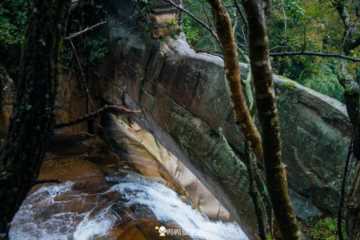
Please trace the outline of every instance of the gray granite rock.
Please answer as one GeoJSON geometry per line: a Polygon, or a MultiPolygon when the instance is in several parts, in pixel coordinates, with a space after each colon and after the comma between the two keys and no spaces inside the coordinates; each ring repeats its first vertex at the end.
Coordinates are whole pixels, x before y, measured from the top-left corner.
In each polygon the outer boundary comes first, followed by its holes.
{"type": "MultiPolygon", "coordinates": [[[[230,101],[228,88],[224,76],[222,58],[198,52],[191,49],[184,38],[180,36],[176,39],[167,39],[160,41],[153,41],[145,31],[137,31],[135,22],[122,27],[119,23],[123,14],[119,14],[117,21],[109,21],[110,36],[113,41],[113,74],[108,81],[109,90],[103,97],[111,102],[120,101],[120,91],[126,92],[164,131],[170,135],[191,160],[190,164],[208,179],[215,183],[214,189],[222,188],[227,196],[221,196],[228,199],[239,215],[247,224],[254,226],[253,210],[248,193],[248,183],[245,165],[241,161],[241,157],[234,154],[234,150],[240,154],[243,150],[243,136],[235,123],[230,101]],[[114,88],[120,89],[114,95],[114,88]]],[[[341,172],[350,138],[350,124],[347,117],[344,105],[337,101],[280,76],[274,76],[280,116],[283,145],[283,159],[287,166],[293,202],[300,218],[307,219],[325,214],[335,214],[337,205],[341,172]]],[[[247,65],[242,65],[242,73],[244,78],[248,69],[247,65]]]]}

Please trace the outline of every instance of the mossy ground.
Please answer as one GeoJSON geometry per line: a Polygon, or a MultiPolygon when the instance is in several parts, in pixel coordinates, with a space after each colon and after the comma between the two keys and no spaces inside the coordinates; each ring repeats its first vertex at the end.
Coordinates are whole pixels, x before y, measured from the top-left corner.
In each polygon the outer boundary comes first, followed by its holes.
{"type": "Polygon", "coordinates": [[[309,237],[309,239],[314,240],[336,240],[337,238],[337,225],[336,218],[326,217],[325,218],[317,219],[308,224],[302,224],[303,226],[303,230],[305,235],[309,237]]]}
{"type": "MultiPolygon", "coordinates": [[[[336,240],[337,238],[337,223],[335,218],[327,217],[319,219],[315,219],[308,223],[306,223],[300,222],[302,231],[308,240],[336,240]]],[[[267,240],[274,240],[271,236],[267,236],[267,240]]]]}

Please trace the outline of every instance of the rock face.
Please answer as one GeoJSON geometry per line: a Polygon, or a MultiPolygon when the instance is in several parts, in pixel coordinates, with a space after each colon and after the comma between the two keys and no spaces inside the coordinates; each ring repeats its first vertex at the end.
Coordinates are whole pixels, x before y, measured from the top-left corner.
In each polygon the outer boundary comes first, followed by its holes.
{"type": "MultiPolygon", "coordinates": [[[[160,139],[133,121],[130,125],[124,117],[109,116],[104,124],[106,129],[107,142],[110,142],[112,148],[121,158],[127,160],[132,165],[144,176],[150,176],[157,179],[164,179],[164,183],[190,199],[193,207],[199,210],[210,218],[215,220],[219,220],[227,221],[231,220],[229,212],[220,204],[216,198],[204,185],[193,172],[188,169],[179,158],[184,157],[173,153],[163,146],[160,139]]],[[[168,145],[172,141],[166,141],[168,145]]]]}
{"type": "Polygon", "coordinates": [[[291,85],[292,82],[278,78],[277,83],[279,107],[280,111],[282,136],[284,145],[283,151],[284,155],[284,160],[288,166],[290,187],[309,201],[310,204],[317,207],[323,212],[334,214],[336,213],[337,203],[340,183],[343,166],[346,158],[347,149],[350,139],[350,131],[351,127],[346,115],[344,106],[337,101],[306,88],[296,84],[291,85]]]}
{"type": "MultiPolygon", "coordinates": [[[[248,193],[247,168],[241,160],[243,148],[243,138],[239,129],[235,123],[230,102],[229,93],[224,77],[222,58],[206,54],[193,52],[182,36],[158,41],[153,40],[133,21],[124,21],[124,16],[134,16],[133,7],[117,8],[117,12],[109,22],[110,36],[114,46],[110,69],[108,63],[104,71],[111,74],[106,77],[107,81],[102,83],[104,88],[104,97],[107,101],[115,103],[123,102],[122,96],[126,95],[146,112],[147,116],[177,143],[190,160],[185,164],[201,174],[204,181],[229,210],[236,210],[237,217],[250,226],[254,226],[253,209],[248,193]]],[[[288,167],[289,183],[296,210],[300,218],[307,219],[326,213],[334,214],[336,210],[341,171],[349,142],[350,128],[344,106],[339,102],[302,86],[290,80],[275,75],[276,88],[281,121],[281,130],[283,142],[283,158],[288,167]]],[[[245,75],[247,71],[247,66],[243,65],[241,71],[245,75]]]]}
{"type": "MultiPolygon", "coordinates": [[[[123,104],[141,109],[143,113],[140,117],[135,116],[132,120],[154,135],[159,143],[184,164],[202,183],[201,188],[208,188],[214,196],[225,206],[235,219],[242,224],[247,232],[255,231],[256,225],[252,203],[249,196],[247,168],[241,160],[244,147],[243,137],[235,122],[230,101],[228,88],[224,79],[223,60],[219,57],[193,51],[182,36],[164,38],[168,33],[162,24],[158,24],[154,32],[147,32],[139,23],[139,14],[135,1],[108,1],[112,15],[108,20],[109,37],[112,43],[112,54],[100,68],[98,79],[103,79],[94,83],[95,95],[100,97],[108,103],[123,104]],[[150,37],[159,37],[160,33],[161,40],[155,40],[150,37]]],[[[334,214],[336,210],[341,174],[350,138],[350,125],[343,105],[337,101],[313,91],[285,78],[275,76],[275,81],[281,124],[281,131],[283,142],[283,157],[288,169],[290,193],[299,217],[305,220],[324,214],[334,214]]],[[[85,113],[86,100],[75,88],[71,76],[65,77],[59,92],[57,120],[63,123],[85,113]]],[[[173,23],[172,17],[179,17],[171,10],[152,12],[154,21],[173,23]],[[157,17],[158,14],[167,16],[157,17]]],[[[85,123],[67,131],[76,133],[86,130],[85,123]]],[[[7,126],[8,116],[0,118],[1,126],[7,126]]],[[[248,70],[247,65],[242,65],[242,73],[245,77],[248,70]]],[[[177,169],[172,169],[174,175],[178,174],[177,169]]],[[[10,110],[1,112],[9,114],[10,110]]]]}
{"type": "Polygon", "coordinates": [[[111,135],[114,142],[112,146],[116,153],[111,151],[110,147],[100,138],[86,134],[78,135],[58,134],[52,139],[51,146],[41,167],[39,175],[39,181],[28,195],[12,222],[9,239],[14,240],[31,239],[48,240],[71,239],[78,240],[83,239],[134,240],[177,239],[197,239],[250,240],[256,239],[250,236],[246,237],[241,227],[234,222],[225,223],[217,220],[231,220],[228,213],[194,175],[156,141],[152,135],[136,124],[129,125],[125,119],[117,118],[113,116],[112,121],[117,124],[112,127],[111,135]],[[166,238],[162,238],[159,230],[161,226],[166,229],[166,238]],[[179,234],[171,233],[176,230],[179,234]],[[209,220],[208,216],[214,219],[209,220]]]}

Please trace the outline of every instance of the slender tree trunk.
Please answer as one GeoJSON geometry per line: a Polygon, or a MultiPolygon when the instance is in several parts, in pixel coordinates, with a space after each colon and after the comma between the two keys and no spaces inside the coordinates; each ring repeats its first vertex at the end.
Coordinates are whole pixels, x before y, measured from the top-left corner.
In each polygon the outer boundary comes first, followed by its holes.
{"type": "Polygon", "coordinates": [[[272,202],[276,220],[284,240],[295,240],[300,239],[301,233],[298,226],[293,208],[292,208],[288,193],[288,187],[286,179],[286,172],[282,163],[281,156],[281,145],[278,114],[277,110],[275,94],[273,86],[273,78],[269,55],[269,48],[264,9],[264,2],[261,0],[243,0],[244,6],[247,15],[249,26],[249,45],[251,66],[254,82],[257,107],[260,122],[262,129],[262,137],[267,184],[272,202]]]}
{"type": "Polygon", "coordinates": [[[246,100],[241,82],[240,67],[237,51],[237,46],[230,18],[221,0],[208,0],[212,8],[219,39],[222,45],[224,53],[224,57],[226,78],[230,87],[232,102],[234,106],[235,115],[243,134],[248,142],[251,149],[259,161],[262,161],[263,157],[263,152],[261,142],[261,138],[252,118],[249,110],[247,106],[246,100]]]}
{"type": "Polygon", "coordinates": [[[360,222],[360,203],[359,205],[360,199],[360,164],[357,164],[356,173],[354,178],[353,181],[352,189],[349,195],[349,199],[347,203],[347,209],[348,213],[347,220],[347,224],[349,236],[349,240],[360,240],[360,228],[359,230],[360,222]]]}
{"type": "Polygon", "coordinates": [[[352,79],[349,75],[343,74],[345,75],[341,81],[344,88],[344,97],[350,121],[352,125],[352,140],[350,148],[350,154],[346,160],[346,164],[343,178],[343,182],[339,207],[338,218],[338,234],[340,240],[345,239],[343,235],[344,233],[342,229],[343,219],[343,207],[346,206],[346,219],[348,236],[349,240],[360,240],[360,184],[360,120],[360,92],[359,79],[357,80],[352,79]],[[350,174],[349,166],[352,166],[351,162],[354,158],[355,162],[354,174],[350,174]],[[351,183],[351,188],[349,193],[347,195],[347,185],[351,183]],[[350,176],[352,176],[351,181],[347,181],[350,176]]]}
{"type": "Polygon", "coordinates": [[[22,56],[20,76],[17,86],[17,91],[16,100],[10,126],[5,144],[0,154],[0,232],[7,233],[11,221],[37,176],[40,166],[46,150],[46,146],[53,124],[53,114],[57,84],[58,66],[58,61],[62,35],[71,1],[69,0],[33,0],[33,7],[22,56]]]}
{"type": "MultiPolygon", "coordinates": [[[[257,216],[259,235],[261,239],[266,239],[266,230],[264,218],[266,218],[263,207],[267,199],[266,192],[261,200],[257,187],[264,188],[261,179],[261,176],[257,172],[257,165],[253,163],[252,152],[253,152],[260,163],[263,159],[263,148],[260,135],[254,123],[247,105],[241,82],[239,59],[237,53],[238,50],[230,18],[221,0],[208,0],[212,8],[218,34],[224,52],[225,72],[230,88],[232,100],[237,120],[245,137],[247,143],[248,157],[247,165],[249,170],[249,175],[251,183],[250,190],[250,194],[252,198],[257,216]],[[257,180],[257,186],[255,186],[253,180],[257,180]]],[[[268,217],[271,219],[271,213],[268,217]]]]}
{"type": "MultiPolygon", "coordinates": [[[[348,72],[344,61],[340,63],[338,76],[340,84],[344,87],[344,97],[347,110],[352,127],[352,143],[351,143],[349,156],[346,163],[346,168],[344,172],[338,215],[338,236],[340,240],[345,239],[342,226],[343,222],[343,207],[346,206],[346,215],[347,231],[349,240],[360,240],[360,169],[360,88],[360,79],[354,79],[348,72]],[[353,158],[357,160],[356,167],[354,171],[353,177],[348,183],[349,172],[348,167],[353,158]],[[347,186],[349,182],[351,182],[351,191],[347,194],[347,186]]],[[[360,38],[354,38],[354,34],[356,31],[356,24],[349,11],[349,1],[345,0],[335,0],[331,2],[343,23],[344,28],[342,49],[343,55],[351,55],[351,51],[360,45],[360,38]]]]}
{"type": "Polygon", "coordinates": [[[347,110],[352,127],[352,140],[349,147],[349,154],[346,160],[343,176],[337,220],[337,228],[339,240],[345,239],[344,235],[343,226],[344,207],[346,206],[347,229],[349,237],[349,240],[360,240],[360,229],[359,227],[360,221],[360,164],[359,160],[360,152],[360,87],[358,81],[355,81],[350,75],[346,73],[345,63],[341,63],[342,67],[341,74],[338,74],[341,83],[344,89],[344,97],[347,110]],[[350,167],[353,159],[357,160],[355,169],[353,168],[355,173],[351,175],[350,167]],[[351,190],[348,194],[348,185],[351,185],[351,190]],[[349,179],[350,175],[354,178],[349,179]]]}

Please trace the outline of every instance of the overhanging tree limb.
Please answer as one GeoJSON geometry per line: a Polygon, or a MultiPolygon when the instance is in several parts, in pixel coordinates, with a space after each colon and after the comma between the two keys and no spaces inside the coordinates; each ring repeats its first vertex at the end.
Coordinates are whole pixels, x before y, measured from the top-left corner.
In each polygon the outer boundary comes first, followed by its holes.
{"type": "Polygon", "coordinates": [[[59,129],[72,126],[78,124],[79,124],[90,119],[92,119],[105,112],[108,112],[116,114],[133,114],[142,112],[139,110],[132,110],[127,108],[123,106],[113,105],[106,105],[102,107],[77,119],[74,120],[66,123],[63,123],[55,125],[54,129],[59,129]]]}
{"type": "Polygon", "coordinates": [[[73,33],[63,39],[67,40],[70,40],[79,36],[89,31],[91,31],[97,28],[98,27],[103,25],[107,23],[106,21],[102,21],[98,23],[91,26],[87,27],[84,29],[78,32],[73,33]]]}
{"type": "Polygon", "coordinates": [[[333,58],[337,58],[353,62],[360,62],[360,58],[352,57],[336,53],[315,52],[311,51],[292,51],[290,52],[271,52],[270,55],[272,57],[277,57],[296,56],[311,56],[320,57],[333,58]]]}

